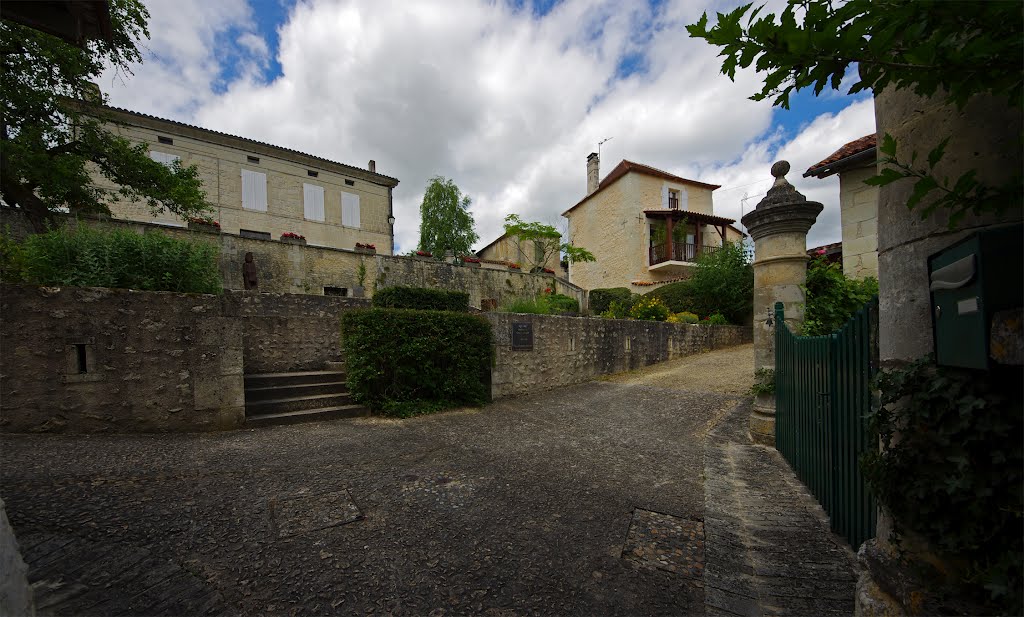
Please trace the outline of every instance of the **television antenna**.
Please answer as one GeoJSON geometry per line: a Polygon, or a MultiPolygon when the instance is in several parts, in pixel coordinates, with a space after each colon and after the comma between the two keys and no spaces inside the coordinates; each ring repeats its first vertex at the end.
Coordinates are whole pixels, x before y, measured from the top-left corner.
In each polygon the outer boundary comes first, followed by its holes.
{"type": "Polygon", "coordinates": [[[601,147],[603,144],[613,139],[613,137],[610,137],[603,140],[598,143],[598,155],[600,158],[601,147]]]}

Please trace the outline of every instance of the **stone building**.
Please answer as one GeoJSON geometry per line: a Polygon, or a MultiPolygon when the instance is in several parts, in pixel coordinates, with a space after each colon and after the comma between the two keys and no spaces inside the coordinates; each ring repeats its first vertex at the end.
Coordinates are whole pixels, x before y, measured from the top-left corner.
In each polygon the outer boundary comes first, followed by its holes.
{"type": "MultiPolygon", "coordinates": [[[[393,254],[392,192],[399,180],[377,173],[372,159],[365,170],[289,149],[127,110],[107,107],[103,110],[116,124],[111,129],[133,141],[148,144],[151,159],[169,164],[178,159],[182,165],[197,165],[209,203],[215,208],[211,215],[223,231],[247,237],[277,240],[287,232],[304,236],[309,245],[352,250],[357,243],[374,245],[379,253],[393,254]]],[[[169,211],[154,216],[145,204],[120,202],[110,206],[113,218],[183,227],[188,223],[169,211]]],[[[115,189],[106,179],[96,178],[101,188],[115,189]]]]}
{"type": "Polygon", "coordinates": [[[686,276],[692,269],[699,254],[720,248],[723,240],[738,241],[745,235],[731,225],[735,220],[714,215],[712,194],[719,186],[680,177],[652,167],[626,160],[622,161],[599,182],[599,154],[591,153],[587,160],[587,196],[562,214],[569,220],[568,234],[572,244],[585,248],[594,254],[596,262],[570,264],[569,281],[586,289],[626,287],[639,291],[644,283],[670,280],[686,276]]]}
{"type": "Polygon", "coordinates": [[[842,256],[844,273],[852,278],[878,277],[878,187],[865,184],[864,180],[876,175],[876,136],[871,134],[850,142],[807,170],[802,176],[824,178],[836,174],[840,182],[840,199],[842,234],[842,256]]]}
{"type": "MultiPolygon", "coordinates": [[[[561,273],[559,261],[560,254],[558,250],[549,251],[545,256],[545,247],[531,240],[522,240],[503,234],[475,253],[480,259],[516,263],[528,270],[537,267],[543,268],[557,273],[561,273]]],[[[554,243],[559,243],[556,239],[554,243]]]]}

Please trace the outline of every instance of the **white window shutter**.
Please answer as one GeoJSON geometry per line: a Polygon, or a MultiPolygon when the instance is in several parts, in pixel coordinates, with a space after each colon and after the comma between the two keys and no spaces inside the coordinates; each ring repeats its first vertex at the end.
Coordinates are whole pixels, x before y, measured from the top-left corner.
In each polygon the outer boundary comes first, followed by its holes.
{"type": "Polygon", "coordinates": [[[179,156],[167,153],[156,151],[150,151],[150,158],[154,161],[163,164],[168,167],[172,167],[174,162],[180,160],[179,156]]]}
{"type": "Polygon", "coordinates": [[[324,188],[320,186],[303,183],[304,199],[304,217],[310,220],[321,221],[325,221],[324,202],[324,188]]]}
{"type": "Polygon", "coordinates": [[[688,210],[688,194],[686,188],[681,188],[679,191],[679,210],[688,210]]]}
{"type": "Polygon", "coordinates": [[[243,169],[241,170],[242,184],[242,205],[244,209],[265,212],[267,211],[267,197],[266,174],[243,169]]]}
{"type": "Polygon", "coordinates": [[[345,192],[342,192],[342,226],[360,228],[360,200],[359,195],[345,192]]]}
{"type": "Polygon", "coordinates": [[[669,190],[667,185],[663,185],[662,189],[661,198],[661,209],[669,209],[669,190]]]}

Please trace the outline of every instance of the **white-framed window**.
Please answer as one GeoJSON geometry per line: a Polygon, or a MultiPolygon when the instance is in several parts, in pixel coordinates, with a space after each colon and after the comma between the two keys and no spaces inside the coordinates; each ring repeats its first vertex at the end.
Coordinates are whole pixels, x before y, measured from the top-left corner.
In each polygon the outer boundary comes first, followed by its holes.
{"type": "Polygon", "coordinates": [[[360,228],[360,198],[358,194],[343,192],[341,194],[341,202],[342,226],[360,228]]]}
{"type": "Polygon", "coordinates": [[[180,160],[179,156],[167,153],[156,151],[150,151],[149,156],[154,161],[163,164],[168,167],[172,167],[174,162],[180,160]]]}
{"type": "Polygon", "coordinates": [[[264,173],[241,169],[242,187],[242,207],[245,209],[263,212],[267,212],[267,191],[266,174],[264,173]]]}
{"type": "Polygon", "coordinates": [[[688,196],[686,188],[670,189],[667,185],[663,185],[661,199],[662,197],[662,208],[667,209],[688,210],[688,196]]]}
{"type": "Polygon", "coordinates": [[[303,183],[304,209],[304,218],[311,220],[323,222],[325,220],[324,201],[324,188],[320,186],[311,184],[303,183]]]}

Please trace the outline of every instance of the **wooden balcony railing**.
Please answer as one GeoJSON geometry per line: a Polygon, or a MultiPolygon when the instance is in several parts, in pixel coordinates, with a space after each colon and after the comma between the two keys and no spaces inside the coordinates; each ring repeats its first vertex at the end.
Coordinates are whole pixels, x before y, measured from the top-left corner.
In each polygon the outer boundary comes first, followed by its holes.
{"type": "Polygon", "coordinates": [[[705,246],[686,243],[673,243],[671,248],[672,250],[672,255],[668,254],[667,246],[663,243],[650,247],[649,256],[650,260],[648,264],[653,265],[668,261],[695,262],[698,256],[702,254],[709,254],[719,250],[720,247],[714,246],[705,246]]]}

